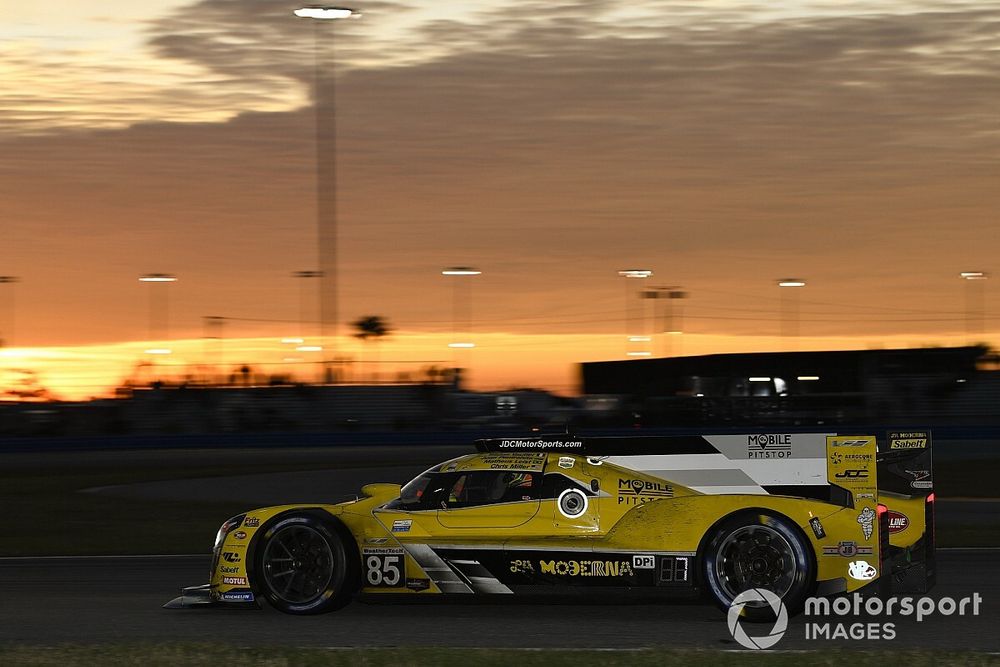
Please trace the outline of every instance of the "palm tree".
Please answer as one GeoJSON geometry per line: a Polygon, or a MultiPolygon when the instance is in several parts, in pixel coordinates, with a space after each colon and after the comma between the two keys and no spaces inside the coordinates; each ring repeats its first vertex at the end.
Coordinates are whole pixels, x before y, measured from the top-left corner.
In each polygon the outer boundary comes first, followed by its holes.
{"type": "MultiPolygon", "coordinates": [[[[377,315],[368,315],[360,317],[351,324],[356,331],[355,337],[360,339],[366,344],[370,341],[377,343],[383,338],[389,335],[392,330],[387,319],[377,315]]],[[[373,374],[377,379],[378,371],[378,349],[376,346],[375,351],[375,358],[373,374]]]]}

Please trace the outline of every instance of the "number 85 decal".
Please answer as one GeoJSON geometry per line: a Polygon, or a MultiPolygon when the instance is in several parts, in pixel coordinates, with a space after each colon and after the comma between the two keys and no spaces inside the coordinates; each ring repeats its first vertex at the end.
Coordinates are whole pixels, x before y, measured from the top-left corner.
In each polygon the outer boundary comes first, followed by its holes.
{"type": "Polygon", "coordinates": [[[366,579],[369,586],[376,587],[380,586],[393,587],[399,586],[403,578],[404,566],[402,560],[402,555],[367,555],[365,559],[366,579]]]}

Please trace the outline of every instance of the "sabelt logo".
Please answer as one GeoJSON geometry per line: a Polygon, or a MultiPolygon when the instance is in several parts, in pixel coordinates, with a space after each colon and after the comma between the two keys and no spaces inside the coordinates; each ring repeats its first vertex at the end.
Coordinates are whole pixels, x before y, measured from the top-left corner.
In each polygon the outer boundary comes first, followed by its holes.
{"type": "Polygon", "coordinates": [[[908,528],[910,522],[907,516],[895,510],[890,510],[887,512],[889,527],[889,532],[893,534],[901,532],[908,528]]]}
{"type": "Polygon", "coordinates": [[[229,566],[223,565],[219,567],[221,573],[228,574],[234,574],[239,572],[239,566],[229,566]]]}
{"type": "Polygon", "coordinates": [[[920,438],[914,438],[912,439],[907,439],[895,440],[890,443],[890,449],[922,449],[926,448],[926,439],[920,438]]]}
{"type": "Polygon", "coordinates": [[[792,451],[791,435],[787,434],[752,434],[747,436],[747,444],[748,458],[755,459],[790,458],[792,451]]]}
{"type": "Polygon", "coordinates": [[[888,437],[890,450],[923,449],[927,448],[930,440],[930,434],[927,432],[889,432],[888,437]]]}

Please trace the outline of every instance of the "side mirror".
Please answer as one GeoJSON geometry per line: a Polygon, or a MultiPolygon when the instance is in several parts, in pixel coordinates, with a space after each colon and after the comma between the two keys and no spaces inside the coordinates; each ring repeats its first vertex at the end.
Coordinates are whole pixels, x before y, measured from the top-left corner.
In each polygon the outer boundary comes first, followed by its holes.
{"type": "Polygon", "coordinates": [[[368,484],[362,487],[360,492],[363,497],[378,498],[389,500],[394,499],[399,497],[402,488],[400,484],[380,483],[368,484]]]}

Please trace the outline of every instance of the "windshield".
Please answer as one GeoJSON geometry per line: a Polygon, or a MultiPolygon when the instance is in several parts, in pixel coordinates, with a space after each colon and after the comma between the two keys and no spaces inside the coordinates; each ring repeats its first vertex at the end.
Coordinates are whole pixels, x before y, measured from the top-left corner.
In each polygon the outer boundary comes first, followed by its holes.
{"type": "Polygon", "coordinates": [[[410,510],[425,509],[434,506],[434,499],[443,489],[444,478],[452,475],[443,475],[436,472],[437,466],[416,477],[401,488],[400,497],[386,504],[385,508],[394,509],[410,510]]]}
{"type": "Polygon", "coordinates": [[[402,487],[398,500],[399,506],[403,507],[415,505],[419,504],[432,478],[432,474],[425,472],[412,480],[402,487]]]}

